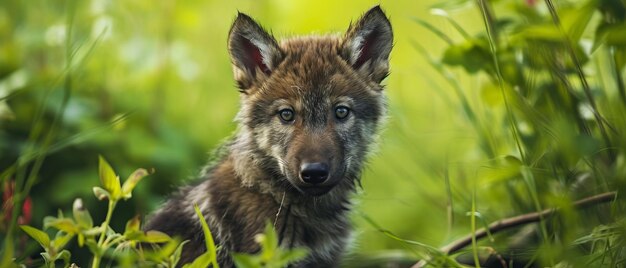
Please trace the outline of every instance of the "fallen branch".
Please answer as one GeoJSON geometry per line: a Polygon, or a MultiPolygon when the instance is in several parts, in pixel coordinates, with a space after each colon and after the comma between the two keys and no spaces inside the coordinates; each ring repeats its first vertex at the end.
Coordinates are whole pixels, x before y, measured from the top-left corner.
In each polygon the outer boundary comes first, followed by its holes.
{"type": "MultiPolygon", "coordinates": [[[[486,237],[488,233],[496,233],[503,230],[522,225],[535,222],[539,222],[540,220],[549,218],[558,212],[559,208],[550,208],[542,211],[525,214],[496,221],[488,225],[488,227],[479,229],[475,231],[474,235],[469,234],[441,248],[442,253],[448,255],[453,254],[471,244],[473,235],[478,240],[486,237]]],[[[585,198],[574,202],[573,207],[577,209],[585,208],[597,204],[613,201],[617,196],[617,192],[613,191],[600,194],[585,198]]],[[[423,267],[426,261],[422,260],[414,265],[413,268],[423,267]]]]}

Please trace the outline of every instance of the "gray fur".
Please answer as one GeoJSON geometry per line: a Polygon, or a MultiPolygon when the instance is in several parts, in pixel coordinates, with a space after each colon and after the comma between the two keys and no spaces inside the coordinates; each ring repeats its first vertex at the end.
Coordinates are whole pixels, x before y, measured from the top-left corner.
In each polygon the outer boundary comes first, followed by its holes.
{"type": "Polygon", "coordinates": [[[193,205],[197,204],[208,221],[216,243],[221,247],[217,259],[224,268],[234,266],[229,253],[236,252],[256,253],[260,246],[253,240],[256,234],[261,233],[266,222],[273,222],[278,235],[280,246],[285,248],[306,247],[311,254],[296,267],[332,267],[337,266],[351,237],[349,215],[352,204],[350,200],[356,189],[366,157],[373,146],[386,112],[385,96],[380,81],[388,73],[388,60],[392,42],[391,26],[380,8],[375,7],[364,15],[358,23],[351,27],[343,38],[335,36],[313,36],[288,39],[279,43],[248,16],[239,14],[232,27],[229,38],[229,47],[237,80],[241,89],[241,108],[237,116],[239,127],[234,138],[225,145],[217,161],[203,170],[198,185],[184,187],[153,215],[145,229],[156,229],[191,241],[183,249],[182,263],[190,262],[206,250],[200,224],[193,210],[193,205]],[[307,161],[321,161],[329,165],[329,177],[319,184],[310,185],[300,179],[300,166],[307,161]],[[374,30],[378,37],[368,40],[369,52],[362,59],[356,40],[366,38],[374,30]],[[292,122],[281,121],[277,113],[282,109],[292,109],[295,115],[292,122]],[[348,107],[350,112],[346,118],[337,118],[333,112],[339,106],[348,107]],[[362,62],[360,66],[355,66],[355,59],[362,62]],[[263,59],[253,58],[257,52],[263,59]]]}

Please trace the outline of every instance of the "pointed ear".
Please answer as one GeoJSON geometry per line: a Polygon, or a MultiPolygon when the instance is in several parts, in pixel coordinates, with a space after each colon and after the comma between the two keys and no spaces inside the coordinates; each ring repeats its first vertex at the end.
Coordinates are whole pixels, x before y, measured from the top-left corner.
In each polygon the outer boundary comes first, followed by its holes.
{"type": "Polygon", "coordinates": [[[375,6],[364,14],[356,24],[351,24],[343,39],[341,55],[355,70],[367,77],[379,83],[388,75],[389,69],[389,56],[392,48],[393,36],[391,25],[385,14],[379,6],[375,6]]]}
{"type": "Polygon", "coordinates": [[[268,33],[250,17],[243,13],[239,13],[233,24],[230,31],[228,41],[228,47],[233,67],[235,79],[242,90],[249,88],[256,81],[270,75],[275,67],[279,64],[283,57],[283,53],[279,47],[274,37],[268,33]]]}

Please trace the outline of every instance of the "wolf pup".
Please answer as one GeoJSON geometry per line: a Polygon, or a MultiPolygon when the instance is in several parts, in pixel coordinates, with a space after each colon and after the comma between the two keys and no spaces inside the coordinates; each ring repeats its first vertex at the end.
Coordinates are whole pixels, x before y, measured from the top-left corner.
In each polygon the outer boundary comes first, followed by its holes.
{"type": "Polygon", "coordinates": [[[241,106],[236,119],[239,125],[235,136],[225,144],[219,159],[202,171],[200,184],[183,188],[156,213],[147,224],[145,230],[158,230],[191,241],[183,247],[182,263],[188,262],[206,251],[201,225],[193,209],[194,204],[198,205],[208,222],[216,243],[220,246],[218,261],[224,267],[234,266],[229,253],[236,252],[254,253],[260,249],[254,239],[255,235],[263,232],[266,222],[273,223],[278,235],[280,246],[285,248],[302,247],[309,249],[308,257],[295,265],[299,267],[337,267],[350,236],[350,198],[360,181],[361,170],[386,112],[386,102],[381,81],[388,75],[393,36],[390,22],[380,7],[376,6],[364,14],[357,23],[351,25],[343,36],[309,36],[290,38],[279,42],[251,18],[243,13],[238,14],[229,33],[228,46],[233,65],[235,79],[240,90],[241,106]]]}

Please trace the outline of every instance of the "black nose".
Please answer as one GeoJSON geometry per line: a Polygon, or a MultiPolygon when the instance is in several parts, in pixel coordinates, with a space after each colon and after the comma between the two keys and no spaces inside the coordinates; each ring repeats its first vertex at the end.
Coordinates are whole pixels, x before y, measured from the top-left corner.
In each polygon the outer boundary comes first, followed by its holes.
{"type": "Polygon", "coordinates": [[[325,163],[315,162],[317,163],[304,163],[301,165],[300,174],[301,179],[306,183],[313,184],[319,184],[324,182],[327,180],[329,173],[329,166],[325,163]]]}

